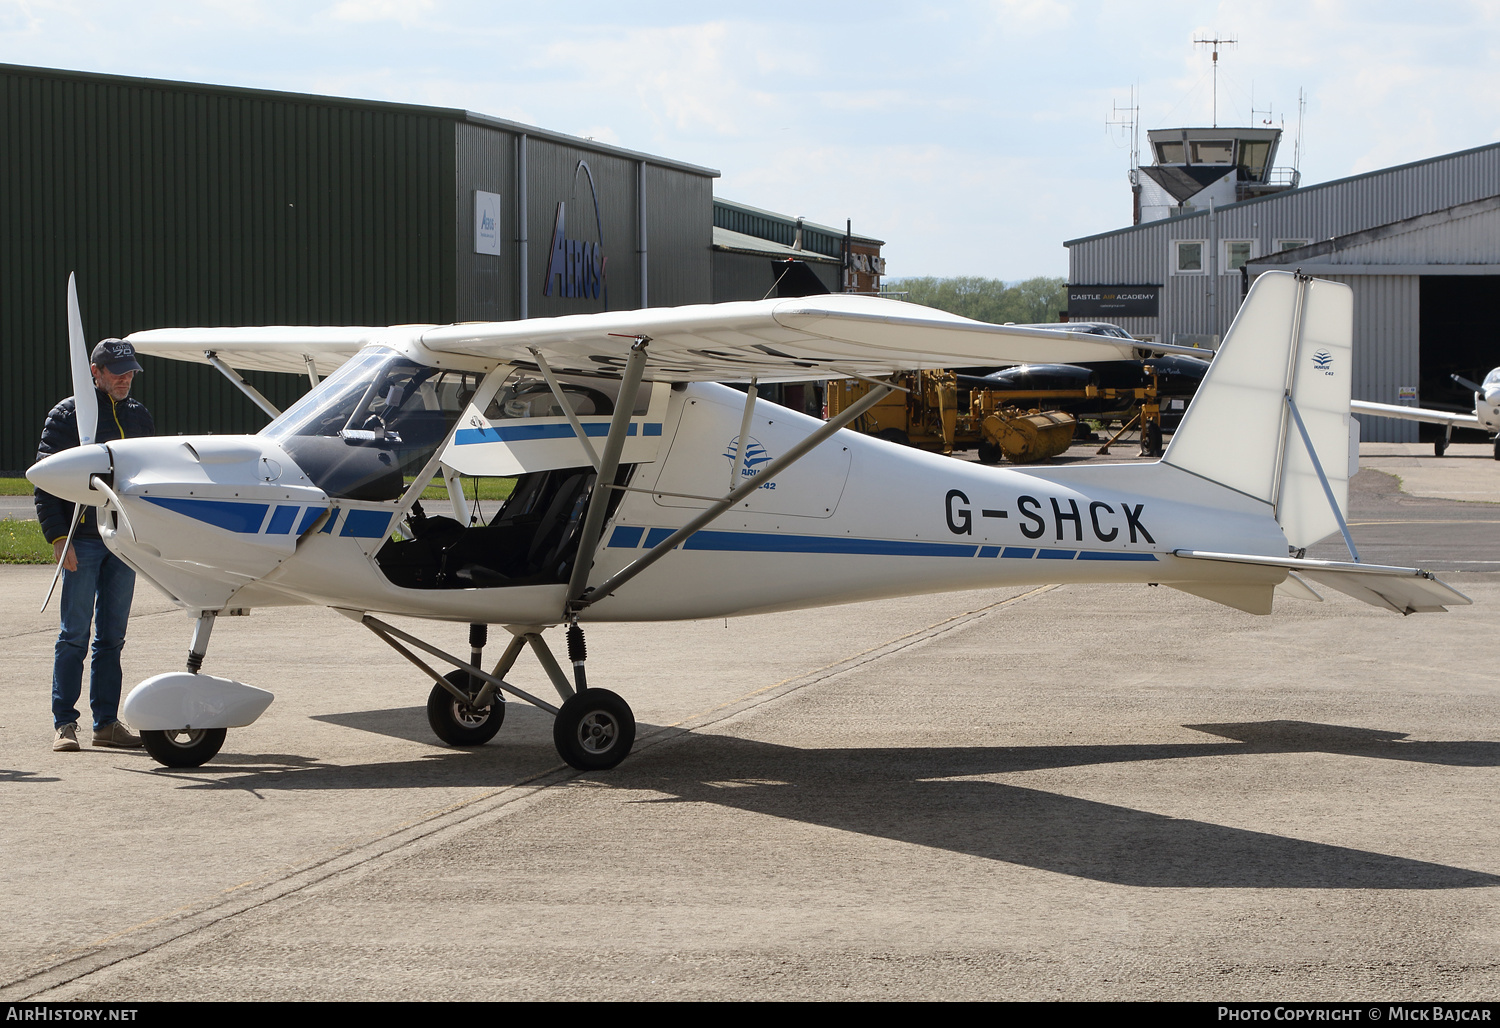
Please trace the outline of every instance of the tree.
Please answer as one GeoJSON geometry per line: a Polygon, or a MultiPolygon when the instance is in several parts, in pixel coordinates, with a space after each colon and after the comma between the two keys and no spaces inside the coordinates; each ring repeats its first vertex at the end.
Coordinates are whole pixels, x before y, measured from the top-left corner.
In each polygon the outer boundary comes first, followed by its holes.
{"type": "Polygon", "coordinates": [[[1058,320],[1058,312],[1066,308],[1067,295],[1065,279],[1037,277],[1009,286],[1001,280],[972,277],[939,278],[921,277],[889,281],[887,288],[908,293],[905,300],[981,321],[993,323],[1050,323],[1058,320]]]}

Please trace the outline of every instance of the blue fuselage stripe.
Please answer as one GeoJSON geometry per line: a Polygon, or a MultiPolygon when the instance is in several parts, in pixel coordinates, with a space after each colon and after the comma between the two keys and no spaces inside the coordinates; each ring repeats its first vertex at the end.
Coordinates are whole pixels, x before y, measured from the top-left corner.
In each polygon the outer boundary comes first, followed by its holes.
{"type": "MultiPolygon", "coordinates": [[[[774,553],[810,553],[872,555],[962,557],[1071,560],[1156,561],[1156,555],[1148,552],[1111,552],[968,545],[953,543],[704,530],[694,534],[682,545],[682,549],[693,550],[774,553]]],[[[611,548],[637,548],[644,531],[646,548],[653,548],[665,541],[676,530],[667,528],[644,529],[634,526],[617,526],[606,544],[611,548]]]]}
{"type": "MultiPolygon", "coordinates": [[[[470,445],[500,442],[524,442],[576,438],[571,424],[529,424],[523,421],[479,428],[460,429],[455,436],[455,444],[460,445],[470,445]]],[[[586,423],[582,425],[586,437],[607,437],[609,428],[608,423],[586,423]]],[[[649,437],[662,435],[662,423],[645,423],[640,434],[649,437]]],[[[632,421],[628,426],[627,436],[637,436],[638,424],[632,421]]]]}
{"type": "Polygon", "coordinates": [[[193,519],[236,533],[257,533],[265,519],[270,504],[186,498],[142,496],[142,499],[193,519]]]}

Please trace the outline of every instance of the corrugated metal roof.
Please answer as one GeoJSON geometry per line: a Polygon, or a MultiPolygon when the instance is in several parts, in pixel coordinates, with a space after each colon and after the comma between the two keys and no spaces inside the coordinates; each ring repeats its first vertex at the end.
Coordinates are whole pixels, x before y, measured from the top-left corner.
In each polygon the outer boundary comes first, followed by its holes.
{"type": "Polygon", "coordinates": [[[1454,264],[1495,263],[1500,260],[1500,215],[1500,194],[1376,226],[1249,261],[1252,271],[1268,270],[1269,267],[1312,262],[1321,266],[1349,263],[1454,264]]]}
{"type": "MultiPolygon", "coordinates": [[[[1435,164],[1472,154],[1500,150],[1500,143],[1492,143],[1404,164],[1288,190],[1219,207],[1217,212],[1222,213],[1262,204],[1284,201],[1319,191],[1435,164]]],[[[1159,228],[1164,222],[1153,221],[1064,241],[1063,246],[1068,247],[1096,240],[1159,228]]],[[[1165,220],[1175,223],[1206,216],[1208,211],[1198,211],[1165,220]]]]}
{"type": "Polygon", "coordinates": [[[671,159],[466,110],[241,87],[4,64],[0,64],[0,73],[21,73],[34,76],[63,78],[72,81],[92,81],[96,83],[215,95],[275,100],[280,102],[425,115],[487,126],[585,149],[716,178],[722,175],[719,170],[671,159]]]}
{"type": "Polygon", "coordinates": [[[724,228],[713,227],[713,244],[716,249],[775,258],[792,258],[814,263],[823,263],[837,266],[842,263],[839,259],[804,249],[800,250],[772,241],[724,228]]]}

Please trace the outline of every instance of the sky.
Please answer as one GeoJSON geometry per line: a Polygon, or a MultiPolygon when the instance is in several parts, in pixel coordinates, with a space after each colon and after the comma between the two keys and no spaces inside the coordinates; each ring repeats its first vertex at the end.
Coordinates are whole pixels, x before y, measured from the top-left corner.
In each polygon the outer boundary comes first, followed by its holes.
{"type": "Polygon", "coordinates": [[[1075,3],[1053,0],[887,4],[882,2],[777,4],[526,2],[462,0],[145,0],[0,0],[0,62],[465,109],[718,169],[717,196],[883,238],[890,277],[974,275],[1011,281],[1068,271],[1064,241],[1130,224],[1129,132],[1109,125],[1115,108],[1138,104],[1143,148],[1145,129],[1213,124],[1215,88],[1209,49],[1194,38],[1233,39],[1218,51],[1217,120],[1219,125],[1285,124],[1278,165],[1291,165],[1299,124],[1299,91],[1306,99],[1298,158],[1304,185],[1500,141],[1500,2],[1317,0],[1240,2],[1075,3]]]}

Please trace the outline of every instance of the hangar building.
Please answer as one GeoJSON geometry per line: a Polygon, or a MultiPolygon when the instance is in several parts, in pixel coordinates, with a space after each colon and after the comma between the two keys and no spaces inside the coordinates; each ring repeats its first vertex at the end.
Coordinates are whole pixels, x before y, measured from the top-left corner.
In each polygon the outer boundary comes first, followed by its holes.
{"type": "MultiPolygon", "coordinates": [[[[1350,284],[1355,296],[1354,397],[1366,400],[1472,410],[1472,394],[1447,379],[1454,372],[1479,381],[1500,359],[1500,146],[1493,144],[1342,179],[1227,202],[1185,203],[1159,218],[1121,229],[1069,241],[1069,318],[1111,320],[1138,336],[1193,345],[1215,345],[1233,319],[1251,278],[1267,270],[1298,268],[1350,284]]],[[[1415,442],[1420,427],[1413,423],[1361,418],[1364,439],[1415,442]]]]}
{"type": "MultiPolygon", "coordinates": [[[[816,226],[737,204],[714,200],[713,169],[464,111],[257,90],[0,65],[0,337],[5,371],[0,385],[0,469],[29,467],[47,409],[72,391],[67,371],[65,286],[76,271],[85,331],[91,341],[147,328],[204,325],[376,325],[513,319],[762,297],[777,283],[772,260],[793,256],[809,264],[831,292],[869,283],[856,272],[878,258],[879,242],[816,226]]],[[[149,359],[135,390],[165,432],[256,432],[265,417],[209,367],[149,359]]],[[[252,383],[282,408],[306,389],[306,378],[250,373],[252,383]]]]}

